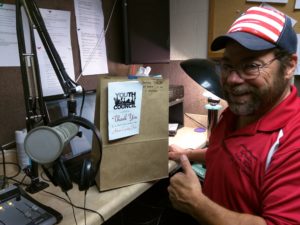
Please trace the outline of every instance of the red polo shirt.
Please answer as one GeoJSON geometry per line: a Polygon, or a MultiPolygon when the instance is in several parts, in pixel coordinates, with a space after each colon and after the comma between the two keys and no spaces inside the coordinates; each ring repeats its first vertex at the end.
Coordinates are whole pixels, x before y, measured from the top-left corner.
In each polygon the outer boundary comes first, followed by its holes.
{"type": "Polygon", "coordinates": [[[229,110],[225,110],[217,126],[212,133],[209,148],[206,155],[206,166],[207,168],[203,191],[209,198],[222,206],[234,211],[238,212],[254,214],[263,217],[266,221],[268,225],[300,225],[300,98],[298,98],[296,88],[292,85],[292,93],[282,102],[270,112],[265,115],[256,122],[251,124],[244,128],[235,131],[231,129],[235,123],[236,119],[235,115],[229,110]]]}

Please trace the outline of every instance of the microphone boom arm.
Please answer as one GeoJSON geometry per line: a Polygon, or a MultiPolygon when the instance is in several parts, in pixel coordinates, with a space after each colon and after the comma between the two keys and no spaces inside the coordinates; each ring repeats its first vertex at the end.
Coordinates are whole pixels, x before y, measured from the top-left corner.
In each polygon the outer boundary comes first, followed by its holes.
{"type": "MultiPolygon", "coordinates": [[[[44,100],[42,90],[41,80],[38,66],[38,62],[34,37],[34,30],[37,31],[43,44],[55,73],[64,92],[64,96],[69,98],[68,103],[68,111],[69,115],[76,115],[76,102],[74,95],[83,91],[82,87],[74,82],[68,75],[65,69],[62,61],[51,39],[39,10],[34,0],[16,0],[16,27],[19,50],[24,96],[26,112],[26,124],[27,132],[39,125],[40,125],[41,120],[45,126],[49,123],[49,118],[47,114],[46,106],[44,100]],[[30,31],[31,51],[34,53],[27,53],[26,49],[23,25],[22,11],[21,10],[22,6],[25,11],[28,18],[30,31]],[[31,74],[30,72],[28,62],[28,56],[31,63],[31,74]]],[[[38,164],[33,161],[31,168],[27,168],[26,173],[31,179],[31,185],[26,190],[31,193],[37,192],[47,187],[46,183],[39,181],[38,174],[38,164]]]]}
{"type": "Polygon", "coordinates": [[[46,28],[44,21],[36,4],[34,0],[17,0],[22,2],[25,10],[34,29],[36,29],[44,46],[53,68],[59,81],[65,95],[68,96],[75,93],[80,92],[80,86],[76,84],[71,79],[68,75],[65,69],[62,61],[54,45],[46,28]]]}

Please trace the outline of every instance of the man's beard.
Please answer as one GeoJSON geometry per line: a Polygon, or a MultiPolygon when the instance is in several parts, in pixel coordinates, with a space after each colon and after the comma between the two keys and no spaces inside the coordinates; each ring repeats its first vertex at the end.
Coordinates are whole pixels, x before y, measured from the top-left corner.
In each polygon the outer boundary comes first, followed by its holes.
{"type": "Polygon", "coordinates": [[[279,74],[274,74],[275,78],[272,84],[258,88],[247,84],[238,85],[234,86],[230,86],[226,84],[223,84],[224,96],[228,103],[230,110],[235,114],[241,116],[250,116],[255,115],[259,116],[270,110],[276,104],[278,100],[282,95],[287,85],[287,81],[279,74]],[[244,101],[237,101],[234,96],[244,95],[243,94],[251,95],[249,96],[251,97],[244,101]]]}

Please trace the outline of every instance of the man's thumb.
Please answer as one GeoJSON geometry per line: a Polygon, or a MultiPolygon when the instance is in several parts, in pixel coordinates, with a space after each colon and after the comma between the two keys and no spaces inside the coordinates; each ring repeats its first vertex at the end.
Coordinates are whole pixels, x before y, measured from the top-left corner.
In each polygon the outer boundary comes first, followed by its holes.
{"type": "Polygon", "coordinates": [[[183,154],[183,155],[180,156],[180,161],[182,168],[184,172],[185,173],[189,172],[192,168],[189,160],[187,156],[183,154]]]}

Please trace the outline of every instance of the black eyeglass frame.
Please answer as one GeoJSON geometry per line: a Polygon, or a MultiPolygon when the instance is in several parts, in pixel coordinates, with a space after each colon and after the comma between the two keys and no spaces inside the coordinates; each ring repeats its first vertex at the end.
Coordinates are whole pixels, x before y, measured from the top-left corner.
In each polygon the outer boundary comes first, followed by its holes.
{"type": "Polygon", "coordinates": [[[259,77],[261,70],[272,64],[274,61],[279,59],[279,57],[278,56],[273,58],[267,62],[262,64],[254,63],[244,63],[237,66],[232,66],[222,61],[221,60],[220,65],[221,75],[226,76],[226,77],[234,71],[239,75],[239,77],[245,80],[253,80],[259,77]]]}

